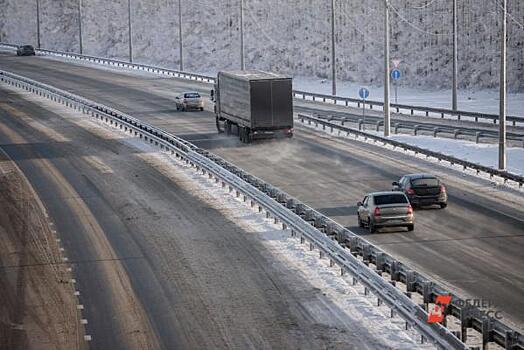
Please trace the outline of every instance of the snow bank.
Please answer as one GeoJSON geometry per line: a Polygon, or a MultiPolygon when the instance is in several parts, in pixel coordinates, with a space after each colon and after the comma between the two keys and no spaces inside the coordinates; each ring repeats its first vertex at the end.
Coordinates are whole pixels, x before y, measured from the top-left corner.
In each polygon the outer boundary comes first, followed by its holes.
{"type": "MultiPolygon", "coordinates": [[[[245,0],[245,38],[247,67],[269,70],[295,75],[329,78],[331,69],[330,36],[331,29],[329,0],[245,0]]],[[[447,1],[391,0],[391,58],[401,60],[400,67],[403,73],[402,86],[415,88],[421,86],[442,88],[450,88],[452,65],[451,34],[451,3],[447,1]]],[[[197,72],[211,72],[239,67],[239,7],[237,0],[200,0],[196,1],[182,1],[183,34],[185,69],[197,72]]],[[[383,18],[383,1],[368,2],[352,0],[347,1],[335,0],[336,18],[337,72],[340,79],[375,86],[382,82],[383,18]]],[[[492,0],[465,0],[459,2],[458,32],[459,38],[459,82],[461,87],[494,88],[498,87],[499,53],[499,11],[492,0]]],[[[132,0],[131,12],[135,61],[177,68],[178,64],[178,0],[132,0]]],[[[85,0],[83,4],[83,25],[85,53],[116,58],[128,58],[128,30],[127,0],[85,0]]],[[[51,49],[78,51],[78,0],[40,0],[42,46],[51,49]]],[[[0,40],[15,43],[36,43],[36,1],[0,0],[0,40]]],[[[524,1],[509,1],[508,6],[508,82],[511,91],[524,90],[524,31],[521,25],[524,21],[524,1]]]]}

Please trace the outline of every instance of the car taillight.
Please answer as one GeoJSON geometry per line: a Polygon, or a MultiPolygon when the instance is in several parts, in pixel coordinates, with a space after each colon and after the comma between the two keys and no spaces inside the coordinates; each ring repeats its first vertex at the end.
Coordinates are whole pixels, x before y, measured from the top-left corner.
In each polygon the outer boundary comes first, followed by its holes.
{"type": "Polygon", "coordinates": [[[381,214],[380,209],[379,207],[375,207],[374,212],[374,216],[380,216],[381,214]]]}
{"type": "Polygon", "coordinates": [[[440,185],[440,192],[442,193],[446,193],[446,189],[444,185],[440,185]]]}
{"type": "Polygon", "coordinates": [[[408,215],[412,215],[413,213],[413,209],[411,205],[408,205],[407,213],[408,215]]]}
{"type": "Polygon", "coordinates": [[[407,194],[411,194],[409,195],[415,194],[415,191],[414,190],[410,188],[411,189],[407,189],[407,194]]]}

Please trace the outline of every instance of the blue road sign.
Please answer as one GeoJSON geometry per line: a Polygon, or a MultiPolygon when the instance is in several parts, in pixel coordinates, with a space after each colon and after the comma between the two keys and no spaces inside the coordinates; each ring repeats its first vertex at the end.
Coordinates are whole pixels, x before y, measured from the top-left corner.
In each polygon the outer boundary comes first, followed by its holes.
{"type": "Polygon", "coordinates": [[[359,95],[362,99],[366,99],[369,95],[369,90],[367,88],[363,87],[359,89],[359,95]]]}
{"type": "Polygon", "coordinates": [[[397,80],[400,79],[401,75],[401,74],[400,70],[396,69],[393,69],[391,72],[391,77],[393,80],[397,80]]]}

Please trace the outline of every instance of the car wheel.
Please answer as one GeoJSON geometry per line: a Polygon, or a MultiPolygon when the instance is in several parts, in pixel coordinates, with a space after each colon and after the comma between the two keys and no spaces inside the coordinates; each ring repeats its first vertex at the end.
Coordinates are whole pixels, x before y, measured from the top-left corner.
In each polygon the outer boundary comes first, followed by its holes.
{"type": "Polygon", "coordinates": [[[369,218],[368,222],[368,226],[369,230],[370,233],[374,233],[376,232],[376,228],[375,226],[369,218]]]}
{"type": "Polygon", "coordinates": [[[413,231],[414,230],[414,226],[412,223],[411,225],[407,225],[407,230],[409,231],[413,231]]]}
{"type": "Polygon", "coordinates": [[[357,213],[357,217],[358,225],[361,229],[362,228],[364,227],[364,224],[361,219],[359,215],[357,213]]]}
{"type": "Polygon", "coordinates": [[[204,111],[204,108],[202,107],[200,107],[200,111],[204,111]]]}
{"type": "Polygon", "coordinates": [[[447,203],[440,203],[440,208],[443,209],[447,207],[447,203]]]}

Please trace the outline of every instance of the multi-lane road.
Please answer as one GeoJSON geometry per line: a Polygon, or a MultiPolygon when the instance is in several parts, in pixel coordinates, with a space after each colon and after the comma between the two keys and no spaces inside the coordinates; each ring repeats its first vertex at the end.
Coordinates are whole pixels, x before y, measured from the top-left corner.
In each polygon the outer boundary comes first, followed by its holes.
{"type": "MultiPolygon", "coordinates": [[[[168,79],[145,74],[134,75],[37,57],[19,58],[9,54],[1,54],[0,68],[41,81],[103,103],[163,128],[221,156],[289,193],[336,220],[464,297],[491,299],[503,313],[506,321],[524,330],[524,200],[522,194],[494,187],[487,181],[474,178],[453,170],[360,142],[337,140],[303,127],[297,127],[295,137],[290,140],[263,142],[245,146],[235,138],[217,134],[213,114],[209,112],[176,112],[173,101],[175,94],[184,90],[208,91],[210,86],[174,79],[168,79]],[[416,227],[414,232],[384,232],[371,235],[356,226],[355,205],[367,192],[390,188],[391,183],[404,173],[431,172],[440,176],[448,186],[449,208],[416,211],[416,227]]],[[[165,266],[166,262],[144,266],[140,261],[147,259],[160,259],[145,248],[164,250],[161,233],[146,239],[135,234],[128,238],[118,234],[123,225],[132,232],[135,227],[156,225],[154,212],[167,225],[178,224],[166,212],[167,203],[188,200],[179,194],[180,190],[150,170],[140,161],[127,162],[121,160],[130,150],[109,140],[99,142],[63,122],[57,123],[52,129],[61,127],[70,141],[39,147],[38,135],[35,139],[13,120],[4,116],[2,122],[27,140],[34,147],[13,150],[13,156],[22,159],[41,158],[41,152],[56,160],[55,165],[75,190],[73,197],[80,195],[103,219],[101,225],[114,232],[115,245],[124,249],[117,255],[130,258],[119,263],[132,272],[131,283],[143,286],[136,291],[145,298],[165,298],[166,281],[156,280],[154,289],[146,275],[158,276],[159,271],[150,271],[151,266],[165,266]],[[118,180],[115,175],[102,175],[84,167],[80,155],[88,156],[93,152],[118,173],[135,172],[138,180],[118,180]],[[126,190],[137,195],[132,200],[139,204],[136,213],[126,213],[126,203],[119,203],[118,192],[126,190]],[[134,190],[139,186],[152,189],[161,186],[164,190],[149,198],[149,192],[134,190]],[[109,176],[118,184],[110,185],[109,176]]],[[[45,170],[32,167],[23,170],[34,175],[33,181],[41,186],[52,199],[66,189],[48,179],[45,170]]],[[[211,215],[206,210],[197,221],[203,230],[228,224],[218,215],[211,215]]],[[[267,273],[259,259],[250,256],[243,257],[260,271],[260,277],[251,282],[253,292],[266,283],[267,273]]],[[[175,271],[177,265],[184,271],[184,264],[165,252],[161,259],[170,259],[168,266],[183,280],[184,274],[175,271]]],[[[58,201],[54,200],[55,214],[76,217],[58,201]]],[[[70,235],[71,247],[82,247],[81,239],[86,235],[70,235]]],[[[269,321],[275,312],[272,300],[262,318],[269,321]]],[[[66,232],[74,232],[79,222],[71,220],[62,228],[66,232]]],[[[87,285],[93,277],[87,267],[80,274],[87,285]]],[[[235,240],[234,247],[250,250],[251,242],[239,243],[235,240]]],[[[163,311],[161,302],[152,310],[145,310],[147,314],[163,311]]],[[[234,242],[225,235],[209,239],[234,242]]],[[[35,114],[37,106],[30,106],[30,112],[35,114]]],[[[85,264],[80,266],[97,266],[101,264],[85,264]]],[[[95,293],[93,298],[106,298],[95,293]]],[[[298,336],[289,341],[300,342],[298,336]]],[[[4,131],[2,137],[10,137],[4,131]]],[[[169,311],[164,316],[169,320],[169,311]]]]}
{"type": "Polygon", "coordinates": [[[91,348],[96,349],[249,349],[274,348],[297,349],[383,349],[389,346],[385,339],[376,339],[365,326],[350,317],[329,298],[294,269],[272,258],[273,254],[255,237],[197,195],[199,190],[177,168],[158,160],[155,152],[140,149],[126,142],[127,137],[86,122],[84,115],[72,113],[56,104],[52,107],[24,99],[24,95],[0,89],[0,147],[21,169],[44,204],[60,237],[76,281],[75,288],[80,291],[79,302],[85,306],[82,317],[88,320],[85,333],[92,336],[91,348]]]}

